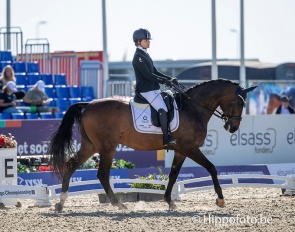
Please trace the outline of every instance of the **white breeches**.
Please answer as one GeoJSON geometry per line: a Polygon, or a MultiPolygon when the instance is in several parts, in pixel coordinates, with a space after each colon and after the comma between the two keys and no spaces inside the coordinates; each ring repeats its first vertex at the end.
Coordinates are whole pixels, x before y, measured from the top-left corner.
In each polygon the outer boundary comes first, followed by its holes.
{"type": "Polygon", "coordinates": [[[160,93],[162,92],[159,90],[152,90],[154,91],[144,92],[139,93],[156,109],[157,112],[160,109],[164,109],[167,113],[168,111],[166,105],[160,93]]]}

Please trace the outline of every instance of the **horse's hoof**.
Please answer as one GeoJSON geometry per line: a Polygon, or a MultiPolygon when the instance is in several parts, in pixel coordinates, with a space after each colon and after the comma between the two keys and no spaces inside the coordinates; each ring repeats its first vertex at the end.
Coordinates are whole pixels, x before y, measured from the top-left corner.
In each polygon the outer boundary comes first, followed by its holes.
{"type": "Polygon", "coordinates": [[[16,207],[18,208],[22,207],[22,206],[21,202],[17,202],[16,207]]]}
{"type": "Polygon", "coordinates": [[[224,199],[221,199],[217,198],[216,201],[216,205],[222,208],[225,206],[225,202],[224,199]]]}
{"type": "Polygon", "coordinates": [[[169,210],[176,210],[177,208],[177,207],[174,202],[171,201],[169,204],[169,210]]]}
{"type": "Polygon", "coordinates": [[[55,211],[58,213],[62,213],[63,208],[62,204],[58,203],[56,203],[55,206],[55,211]]]}
{"type": "Polygon", "coordinates": [[[124,204],[120,203],[118,204],[117,205],[118,209],[121,210],[127,210],[127,208],[124,204]]]}

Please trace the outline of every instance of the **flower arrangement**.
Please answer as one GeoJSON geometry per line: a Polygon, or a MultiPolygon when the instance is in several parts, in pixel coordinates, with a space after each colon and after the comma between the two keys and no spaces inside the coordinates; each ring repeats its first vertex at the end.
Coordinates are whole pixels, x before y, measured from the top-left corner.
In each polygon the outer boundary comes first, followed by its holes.
{"type": "Polygon", "coordinates": [[[8,136],[4,135],[5,134],[0,134],[0,148],[15,148],[16,146],[16,141],[14,140],[14,136],[12,136],[9,132],[8,136]]]}
{"type": "MultiPolygon", "coordinates": [[[[158,184],[140,183],[132,183],[130,187],[133,188],[137,188],[152,189],[165,190],[165,185],[158,184]]],[[[165,175],[160,167],[158,167],[159,173],[159,178],[156,178],[156,174],[150,174],[146,177],[141,176],[137,175],[134,175],[138,178],[136,179],[149,180],[157,180],[166,181],[170,178],[169,177],[165,175]]]]}

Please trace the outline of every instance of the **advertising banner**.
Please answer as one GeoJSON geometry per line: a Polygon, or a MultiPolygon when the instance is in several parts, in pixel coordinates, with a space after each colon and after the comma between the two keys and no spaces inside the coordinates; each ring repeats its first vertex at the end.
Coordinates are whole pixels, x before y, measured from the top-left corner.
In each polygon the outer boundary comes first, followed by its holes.
{"type": "MultiPolygon", "coordinates": [[[[48,143],[53,133],[57,130],[59,126],[60,120],[52,119],[54,120],[0,120],[0,125],[1,133],[6,134],[11,133],[15,138],[18,144],[17,151],[18,156],[27,157],[35,155],[46,155],[47,153],[48,143]]],[[[157,151],[138,151],[120,144],[119,144],[116,150],[115,155],[115,159],[123,159],[135,163],[136,167],[164,166],[164,157],[159,158],[157,151]]],[[[80,147],[80,135],[78,129],[74,127],[73,136],[73,145],[77,151],[80,147]]]]}
{"type": "MultiPolygon", "coordinates": [[[[239,130],[232,134],[224,130],[223,125],[224,124],[218,117],[212,117],[208,125],[208,133],[203,146],[200,149],[213,164],[218,166],[233,165],[265,164],[288,163],[295,163],[295,156],[294,152],[295,148],[295,115],[258,115],[256,116],[244,115],[240,126],[239,130]]],[[[166,153],[165,160],[165,167],[171,166],[174,154],[173,150],[166,153]]],[[[183,167],[200,166],[188,158],[187,158],[184,163],[183,167]]]]}
{"type": "MultiPolygon", "coordinates": [[[[289,175],[295,176],[295,163],[284,163],[280,164],[268,164],[267,167],[270,173],[270,175],[285,176],[291,176],[289,175]]],[[[274,180],[274,182],[279,184],[283,182],[279,180],[274,180]]]]}
{"type": "MultiPolygon", "coordinates": [[[[35,173],[19,173],[17,179],[18,185],[31,186],[38,186],[47,184],[46,185],[48,186],[61,184],[57,177],[54,173],[50,172],[37,172],[35,173]]],[[[77,171],[72,175],[70,179],[70,183],[91,180],[98,180],[97,177],[97,170],[79,170],[77,171]]],[[[127,169],[111,169],[111,172],[110,179],[126,179],[127,177],[127,169]]],[[[93,189],[100,189],[103,187],[99,184],[94,184],[96,185],[86,185],[80,186],[70,187],[70,191],[79,191],[93,189]]],[[[127,184],[115,184],[115,187],[129,187],[125,185],[127,184]]]]}

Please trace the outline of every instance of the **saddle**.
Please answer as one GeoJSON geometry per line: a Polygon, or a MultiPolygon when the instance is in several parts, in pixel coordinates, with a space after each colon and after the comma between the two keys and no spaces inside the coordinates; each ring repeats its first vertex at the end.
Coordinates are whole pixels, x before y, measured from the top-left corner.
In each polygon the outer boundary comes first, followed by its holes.
{"type": "MultiPolygon", "coordinates": [[[[162,98],[163,98],[168,110],[168,111],[169,122],[170,124],[174,117],[174,105],[173,107],[174,98],[172,92],[168,90],[161,92],[161,94],[162,98]]],[[[150,105],[151,111],[151,120],[152,124],[156,127],[160,127],[160,124],[158,112],[150,105]]],[[[136,92],[134,99],[134,102],[142,104],[149,104],[149,103],[140,93],[136,92]]]]}
{"type": "MultiPolygon", "coordinates": [[[[158,113],[140,94],[136,93],[135,97],[130,99],[129,103],[131,108],[133,122],[135,130],[141,133],[162,134],[158,113]]],[[[179,114],[177,109],[178,107],[173,97],[172,92],[168,90],[167,92],[163,92],[164,100],[166,104],[169,111],[168,115],[170,124],[170,128],[171,132],[177,131],[179,124],[179,114]]]]}

